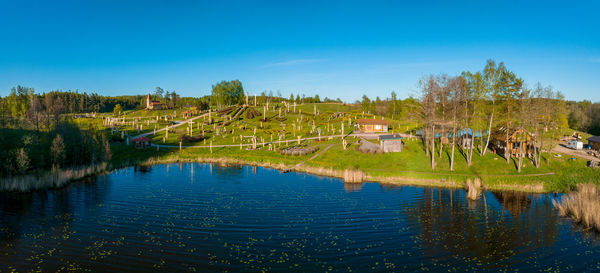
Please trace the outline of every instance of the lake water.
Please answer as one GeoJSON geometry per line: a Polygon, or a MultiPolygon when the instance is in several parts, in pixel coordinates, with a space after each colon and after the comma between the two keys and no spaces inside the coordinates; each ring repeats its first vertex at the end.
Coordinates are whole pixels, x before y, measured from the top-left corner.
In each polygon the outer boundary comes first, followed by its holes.
{"type": "Polygon", "coordinates": [[[24,194],[0,194],[0,271],[25,271],[34,270],[53,271],[71,269],[99,272],[156,271],[178,272],[185,271],[276,271],[406,272],[523,271],[596,272],[600,270],[600,250],[598,236],[575,225],[568,219],[559,217],[552,206],[553,195],[535,195],[504,192],[488,192],[477,201],[467,201],[464,190],[405,186],[399,187],[370,183],[347,186],[341,180],[296,173],[282,174],[275,170],[247,166],[219,167],[214,165],[189,163],[124,169],[61,189],[24,194]]]}

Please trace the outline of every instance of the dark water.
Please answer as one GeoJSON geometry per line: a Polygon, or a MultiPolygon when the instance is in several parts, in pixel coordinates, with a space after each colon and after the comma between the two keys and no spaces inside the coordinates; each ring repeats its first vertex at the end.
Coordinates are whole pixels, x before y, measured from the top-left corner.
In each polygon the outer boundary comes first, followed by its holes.
{"type": "Polygon", "coordinates": [[[249,167],[220,167],[203,164],[172,164],[137,170],[130,168],[99,177],[92,181],[73,184],[64,189],[24,194],[0,194],[0,271],[28,271],[33,270],[54,271],[66,269],[115,272],[184,271],[273,271],[277,272],[298,271],[386,272],[409,271],[459,272],[470,271],[557,271],[592,272],[600,270],[600,250],[597,235],[580,229],[567,219],[558,217],[551,203],[552,195],[531,195],[505,192],[485,194],[485,198],[472,202],[466,201],[465,191],[422,187],[389,187],[374,183],[350,187],[338,180],[294,173],[282,174],[274,170],[249,167]]]}

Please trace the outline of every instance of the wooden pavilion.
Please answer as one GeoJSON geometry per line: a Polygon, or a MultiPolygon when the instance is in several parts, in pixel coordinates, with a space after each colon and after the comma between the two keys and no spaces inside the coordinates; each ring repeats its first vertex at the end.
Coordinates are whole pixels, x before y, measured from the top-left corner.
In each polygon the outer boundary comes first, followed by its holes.
{"type": "Polygon", "coordinates": [[[600,136],[593,136],[587,139],[588,143],[594,151],[595,150],[600,151],[600,136]]]}
{"type": "Polygon", "coordinates": [[[490,139],[491,147],[494,151],[498,153],[505,154],[507,148],[508,150],[508,155],[512,157],[513,156],[518,156],[521,152],[521,142],[523,146],[522,153],[527,157],[533,156],[535,149],[533,142],[534,135],[521,127],[508,130],[506,127],[501,127],[492,131],[490,135],[490,139]]]}

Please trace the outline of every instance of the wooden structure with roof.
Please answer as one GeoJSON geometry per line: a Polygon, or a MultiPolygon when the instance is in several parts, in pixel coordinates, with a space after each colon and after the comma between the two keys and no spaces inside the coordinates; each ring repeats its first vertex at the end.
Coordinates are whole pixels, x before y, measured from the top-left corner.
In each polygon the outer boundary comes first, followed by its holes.
{"type": "Polygon", "coordinates": [[[366,133],[383,133],[388,132],[388,130],[390,123],[389,121],[382,119],[358,119],[357,122],[357,126],[359,131],[366,133]]]}
{"type": "Polygon", "coordinates": [[[535,151],[535,147],[533,144],[533,137],[535,136],[523,128],[516,128],[508,130],[506,127],[501,127],[492,131],[490,135],[490,142],[493,149],[498,153],[505,154],[507,148],[509,156],[518,156],[522,152],[527,157],[533,156],[535,151]],[[523,145],[522,151],[521,150],[521,141],[523,145]],[[507,134],[508,136],[508,144],[507,141],[507,134]]]}
{"type": "Polygon", "coordinates": [[[588,143],[594,151],[595,150],[600,151],[600,136],[593,136],[587,139],[588,143]]]}
{"type": "Polygon", "coordinates": [[[402,152],[403,144],[402,139],[404,138],[399,134],[391,134],[387,135],[379,135],[380,145],[384,152],[388,153],[391,152],[402,152]]]}
{"type": "Polygon", "coordinates": [[[142,137],[138,137],[132,140],[134,147],[139,148],[144,148],[152,146],[151,145],[151,141],[153,141],[149,138],[141,136],[142,137]]]}

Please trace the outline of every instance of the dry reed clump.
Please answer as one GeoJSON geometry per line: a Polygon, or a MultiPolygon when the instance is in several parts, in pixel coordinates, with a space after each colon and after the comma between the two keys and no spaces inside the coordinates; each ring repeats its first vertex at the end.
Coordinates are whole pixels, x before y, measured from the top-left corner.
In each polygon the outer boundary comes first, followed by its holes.
{"type": "Polygon", "coordinates": [[[467,194],[467,198],[471,200],[477,200],[483,187],[483,185],[480,179],[478,178],[474,178],[473,180],[469,179],[466,182],[467,194]]]}
{"type": "Polygon", "coordinates": [[[348,183],[360,183],[364,181],[365,175],[362,171],[356,170],[345,170],[343,176],[345,182],[348,183]]]}
{"type": "Polygon", "coordinates": [[[565,216],[570,216],[575,222],[580,223],[597,231],[600,231],[600,192],[597,186],[590,184],[579,184],[576,191],[569,193],[563,196],[560,202],[553,200],[553,204],[558,210],[560,215],[565,216]]]}
{"type": "Polygon", "coordinates": [[[24,192],[41,189],[61,187],[65,185],[70,181],[80,179],[104,171],[107,167],[107,163],[102,163],[89,166],[76,168],[54,170],[52,171],[46,172],[40,175],[26,175],[4,178],[0,179],[0,191],[17,191],[24,192]]]}

